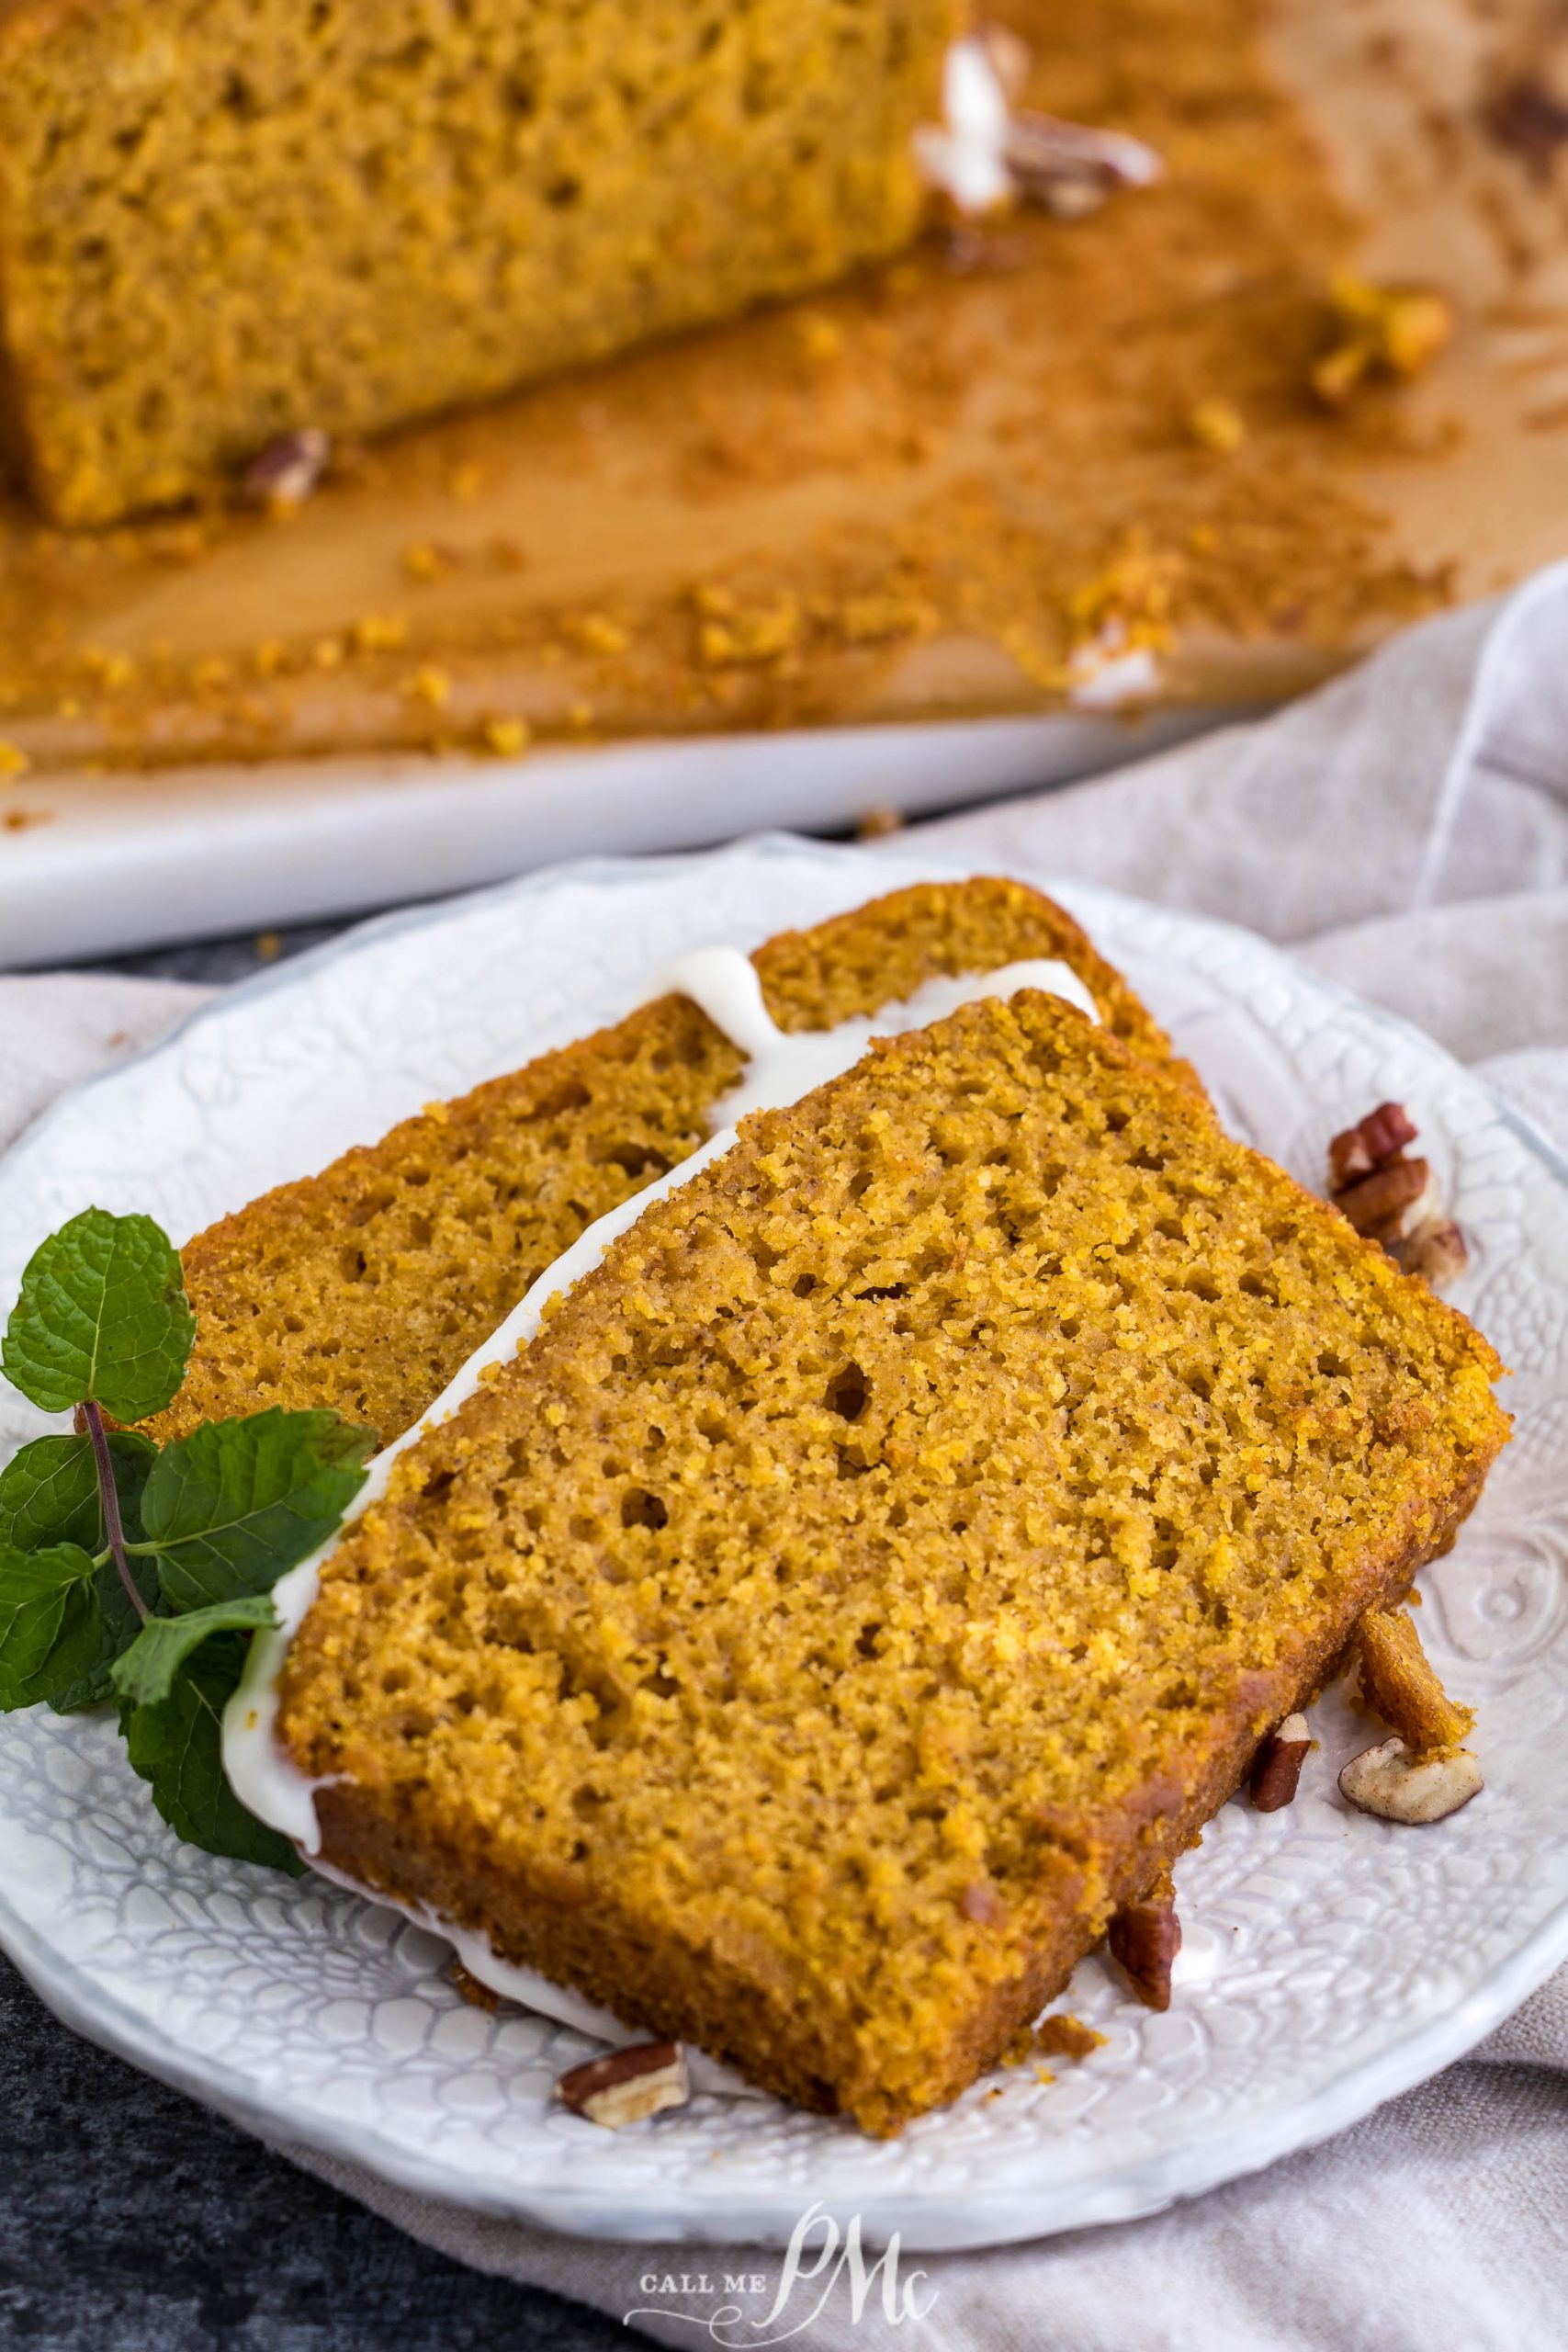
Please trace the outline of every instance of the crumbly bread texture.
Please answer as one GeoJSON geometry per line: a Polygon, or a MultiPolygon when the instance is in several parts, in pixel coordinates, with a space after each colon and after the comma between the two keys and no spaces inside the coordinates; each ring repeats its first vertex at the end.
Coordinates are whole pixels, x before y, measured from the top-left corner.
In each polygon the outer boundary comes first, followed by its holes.
{"type": "Polygon", "coordinates": [[[96,524],[184,496],[294,428],[361,435],[684,327],[828,282],[910,240],[922,201],[909,147],[915,122],[940,111],[941,59],[956,27],[958,0],[763,0],[697,11],[680,0],[0,0],[0,300],[16,422],[34,492],[58,520],[96,524]]]}
{"type": "Polygon", "coordinates": [[[1405,1611],[1370,1611],[1358,1626],[1354,1651],[1361,1698],[1419,1756],[1457,1746],[1474,1728],[1474,1709],[1451,1700],[1425,1653],[1416,1623],[1405,1611]]]}
{"type": "MultiPolygon", "coordinates": [[[[187,1378],[173,1406],[148,1427],[162,1441],[202,1421],[278,1405],[333,1408],[389,1439],[412,1423],[544,1271],[588,1225],[686,1157],[708,1134],[707,1114],[744,1069],[739,1052],[687,999],[670,996],[603,1032],[403,1123],[375,1147],[352,1150],[318,1176],[280,1187],[198,1236],[181,1253],[198,1331],[187,1378]]],[[[909,888],[807,931],[781,933],[754,956],[771,1014],[785,1031],[830,1026],[907,998],[933,975],[984,972],[1026,957],[1061,957],[1085,980],[1111,1029],[1146,1057],[1168,1058],[1168,1040],[1065,910],[1020,883],[984,878],[909,888]]]]}
{"type": "Polygon", "coordinates": [[[1490,1388],[1499,1363],[1474,1329],[1269,1162],[1222,1135],[1202,1100],[1056,999],[1026,991],[890,1043],[795,1108],[746,1122],[735,1149],[637,1220],[514,1362],[399,1461],[388,1496],[345,1535],[291,1650],[283,1682],[282,1739],[319,1790],[325,1856],[362,1883],[426,1903],[652,2034],[689,2039],[774,2091],[885,2134],[963,2089],[1061,1987],[1117,1906],[1144,1894],[1240,1780],[1260,1736],[1317,1685],[1365,1608],[1399,1593],[1469,1510],[1508,1428],[1490,1388]]]}

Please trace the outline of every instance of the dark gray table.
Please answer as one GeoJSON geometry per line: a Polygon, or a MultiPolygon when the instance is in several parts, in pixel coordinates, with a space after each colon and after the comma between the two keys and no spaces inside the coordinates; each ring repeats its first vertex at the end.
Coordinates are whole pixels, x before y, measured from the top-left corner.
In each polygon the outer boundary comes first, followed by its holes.
{"type": "MultiPolygon", "coordinates": [[[[67,2352],[604,2352],[627,2343],[625,2328],[547,2294],[481,2277],[432,2252],[277,2157],[220,2119],[60,2027],[6,1962],[0,1959],[0,2346],[67,2352]]],[[[122,960],[113,969],[229,982],[271,960],[249,939],[122,960]]],[[[331,934],[332,925],[284,936],[285,955],[331,934]]]]}

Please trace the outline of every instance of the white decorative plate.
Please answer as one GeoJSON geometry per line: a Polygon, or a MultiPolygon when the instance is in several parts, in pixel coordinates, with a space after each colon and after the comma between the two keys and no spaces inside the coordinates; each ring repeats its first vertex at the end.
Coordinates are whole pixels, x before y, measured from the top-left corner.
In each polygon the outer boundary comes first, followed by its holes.
{"type": "MultiPolygon", "coordinates": [[[[452,1990],[437,1939],[314,1878],[294,1883],[183,1848],[158,1822],[107,1724],[35,1711],[0,1720],[0,1939],[69,2023],[274,2137],[333,2150],[429,2195],[569,2231],[643,2240],[782,2241],[811,2203],[916,2248],[971,2247],[1148,2211],[1332,2132],[1465,2051],[1568,1953],[1568,1780],[1557,1764],[1568,1700],[1568,1171],[1478,1083],[1419,1035],[1357,1003],[1242,933],[1074,885],[1059,892],[1197,1062],[1229,1122],[1312,1183],[1330,1133],[1387,1096],[1407,1103],[1474,1253],[1461,1299],[1510,1362],[1517,1434],[1453,1554],[1424,1574],[1423,1634],[1460,1694],[1478,1702],[1485,1796],[1440,1826],[1401,1830],[1346,1810],[1335,1791],[1337,1764],[1370,1735],[1328,1699],[1297,1804],[1276,1815],[1229,1804],[1177,1872],[1187,1942],[1169,2013],[1146,2013],[1087,1961],[1068,2004],[1109,2037],[1093,2057],[1043,2084],[1030,2066],[1001,2073],[887,2144],[769,2100],[712,2098],[614,2137],[550,2104],[552,2078],[588,2045],[530,2014],[485,2015],[452,1990]]],[[[616,1015],[671,953],[708,942],[750,943],[945,867],[902,843],[871,856],[772,837],[705,857],[579,865],[369,929],[222,999],[152,1055],[66,1097],[0,1166],[0,1298],[43,1233],[88,1202],[155,1213],[176,1237],[410,1112],[616,1015]]],[[[6,1445],[42,1426],[17,1410],[0,1430],[6,1445]]]]}

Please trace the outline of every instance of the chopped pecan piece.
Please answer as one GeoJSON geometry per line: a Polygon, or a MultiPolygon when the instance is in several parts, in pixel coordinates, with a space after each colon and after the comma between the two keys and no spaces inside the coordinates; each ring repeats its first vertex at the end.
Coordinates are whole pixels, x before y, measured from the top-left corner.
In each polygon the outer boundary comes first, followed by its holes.
{"type": "Polygon", "coordinates": [[[1429,1164],[1424,1159],[1399,1159],[1393,1161],[1335,1194],[1336,1203],[1359,1234],[1383,1241],[1405,1238],[1424,1215],[1429,1215],[1434,1207],[1429,1164]]]}
{"type": "Polygon", "coordinates": [[[1330,1140],[1329,1150],[1329,1195],[1360,1235],[1380,1243],[1404,1270],[1437,1287],[1463,1272],[1469,1261],[1466,1244],[1458,1225],[1444,1215],[1435,1179],[1426,1159],[1406,1158],[1405,1148],[1416,1139],[1416,1127],[1401,1103],[1385,1102],[1330,1140]]]}
{"type": "Polygon", "coordinates": [[[1469,1261],[1468,1248],[1460,1227],[1450,1219],[1435,1216],[1417,1227],[1412,1234],[1387,1243],[1391,1254],[1404,1271],[1427,1282],[1435,1289],[1464,1273],[1469,1261]]]}
{"type": "Polygon", "coordinates": [[[982,21],[975,28],[975,35],[1006,98],[1011,103],[1020,99],[1028,78],[1032,54],[1029,43],[1010,28],[993,21],[982,21]]]}
{"type": "Polygon", "coordinates": [[[1146,2006],[1161,2012],[1169,2007],[1172,1967],[1181,1946],[1181,1932],[1168,1879],[1145,1900],[1122,1906],[1112,1917],[1108,1933],[1109,1950],[1128,1978],[1136,1996],[1146,2006]]]}
{"type": "Polygon", "coordinates": [[[1341,1770],[1338,1785],[1344,1797],[1358,1809],[1403,1825],[1426,1826],[1450,1817],[1480,1792],[1484,1784],[1479,1765],[1472,1752],[1458,1747],[1439,1750],[1424,1757],[1413,1754],[1403,1740],[1392,1738],[1358,1755],[1341,1770]]]}
{"type": "Polygon", "coordinates": [[[330,460],[333,447],[327,434],[316,427],[304,427],[278,438],[254,460],[243,478],[244,495],[257,504],[288,508],[303,503],[314,492],[330,460]]]}
{"type": "Polygon", "coordinates": [[[1402,1104],[1384,1102],[1352,1126],[1333,1136],[1329,1146],[1330,1189],[1336,1193],[1389,1164],[1416,1137],[1417,1130],[1402,1104]]]}
{"type": "Polygon", "coordinates": [[[581,2064],[558,2077],[555,2093],[566,2106],[602,2128],[617,2129],[690,2101],[691,2090],[684,2055],[678,2043],[664,2041],[629,2046],[581,2064]]]}
{"type": "Polygon", "coordinates": [[[1291,1713],[1262,1743],[1255,1758],[1248,1781],[1253,1807],[1263,1813],[1281,1809],[1293,1802],[1306,1756],[1315,1745],[1303,1714],[1291,1713]]]}

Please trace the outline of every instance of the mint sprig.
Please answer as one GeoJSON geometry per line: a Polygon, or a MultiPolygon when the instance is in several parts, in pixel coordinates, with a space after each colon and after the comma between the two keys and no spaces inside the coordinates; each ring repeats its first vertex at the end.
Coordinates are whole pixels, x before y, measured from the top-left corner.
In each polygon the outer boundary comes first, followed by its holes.
{"type": "Polygon", "coordinates": [[[261,1630],[276,1623],[276,1611],[270,1595],[263,1593],[221,1601],[174,1617],[155,1617],[146,1623],[112,1666],[110,1678],[117,1692],[134,1705],[154,1705],[170,1698],[181,1668],[196,1649],[216,1633],[261,1630]]]}
{"type": "Polygon", "coordinates": [[[152,1218],[87,1209],[43,1242],[25,1268],[19,1299],[7,1325],[0,1363],[7,1380],[43,1411],[62,1411],[91,1400],[120,1422],[137,1422],[166,1408],[180,1385],[197,1327],[184,1290],[179,1255],[152,1218]]]}
{"type": "Polygon", "coordinates": [[[222,1773],[220,1735],[222,1711],[243,1669],[248,1642],[232,1633],[208,1640],[182,1664],[163,1702],[131,1705],[122,1713],[121,1725],[132,1767],[150,1785],[157,1810],[180,1837],[209,1852],[264,1864],[297,1876],[304,1867],[289,1841],[260,1822],[241,1804],[222,1773]]]}
{"type": "Polygon", "coordinates": [[[94,1663],[100,1639],[94,1559],[78,1546],[65,1543],[27,1554],[10,1549],[0,1555],[0,1709],[10,1710],[47,1701],[85,1674],[94,1663]]]}
{"type": "MultiPolygon", "coordinates": [[[[43,1436],[24,1446],[0,1472],[0,1543],[26,1551],[56,1543],[74,1543],[96,1555],[106,1545],[103,1508],[92,1442],[85,1434],[43,1436]]],[[[140,1498],[159,1451],[151,1441],[136,1431],[116,1430],[107,1434],[124,1532],[133,1544],[141,1538],[140,1498]]]]}
{"type": "Polygon", "coordinates": [[[146,1540],[158,1555],[161,1589],[170,1608],[183,1611],[270,1589],[281,1568],[308,1555],[333,1531],[361,1484],[375,1435],[323,1409],[288,1412],[274,1407],[244,1419],[208,1423],[165,1447],[147,1479],[140,1502],[146,1540]]]}
{"type": "Polygon", "coordinates": [[[77,1432],[34,1440],[0,1472],[0,1712],[44,1702],[62,1713],[116,1699],[130,1760],[176,1833],[210,1851],[298,1871],[293,1847],[247,1813],[223,1779],[220,1743],[221,1710],[243,1673],[250,1634],[275,1623],[271,1586],[331,1534],[361,1486],[376,1434],[327,1411],[267,1411],[205,1425],[159,1449],[143,1434],[106,1424],[149,1418],[177,1394],[196,1329],[175,1250],[152,1219],[90,1210],[73,1219],[33,1254],[0,1350],[0,1366],[15,1386],[45,1410],[77,1410],[77,1432]]]}

